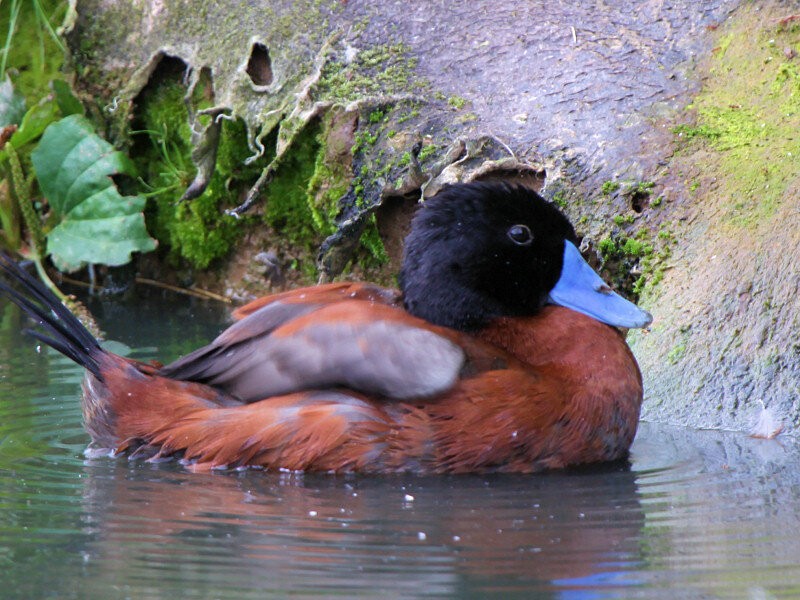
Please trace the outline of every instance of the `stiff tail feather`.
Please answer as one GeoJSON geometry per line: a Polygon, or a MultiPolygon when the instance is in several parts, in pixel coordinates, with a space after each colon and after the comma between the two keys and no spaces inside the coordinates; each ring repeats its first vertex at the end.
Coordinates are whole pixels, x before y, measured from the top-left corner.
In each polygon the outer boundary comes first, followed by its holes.
{"type": "Polygon", "coordinates": [[[41,331],[30,329],[25,331],[31,336],[52,347],[92,373],[97,379],[102,379],[101,371],[97,359],[104,351],[97,340],[51,290],[19,265],[5,253],[0,253],[0,268],[8,280],[16,284],[16,288],[9,283],[0,279],[0,291],[35,321],[41,331]]]}

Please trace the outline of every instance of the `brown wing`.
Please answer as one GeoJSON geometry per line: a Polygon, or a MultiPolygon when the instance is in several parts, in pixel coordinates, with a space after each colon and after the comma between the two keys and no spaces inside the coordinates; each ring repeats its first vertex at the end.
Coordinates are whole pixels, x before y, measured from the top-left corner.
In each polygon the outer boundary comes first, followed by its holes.
{"type": "Polygon", "coordinates": [[[243,319],[264,307],[273,303],[278,302],[285,304],[311,304],[321,306],[335,303],[346,300],[364,300],[387,305],[400,306],[400,292],[394,289],[386,288],[367,283],[355,282],[339,282],[310,287],[302,288],[259,298],[235,310],[231,315],[237,320],[243,319]]]}

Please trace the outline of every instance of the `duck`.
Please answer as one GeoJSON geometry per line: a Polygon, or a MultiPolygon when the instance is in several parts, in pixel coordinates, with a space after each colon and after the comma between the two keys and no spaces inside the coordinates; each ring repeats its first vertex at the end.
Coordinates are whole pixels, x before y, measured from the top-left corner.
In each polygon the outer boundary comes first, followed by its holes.
{"type": "Polygon", "coordinates": [[[233,311],[233,323],[208,344],[166,365],[142,362],[114,354],[104,347],[50,290],[7,255],[0,256],[0,291],[36,321],[29,333],[86,369],[81,391],[83,420],[91,441],[86,452],[154,461],[177,459],[189,470],[253,468],[340,473],[529,473],[626,459],[636,432],[643,395],[642,375],[624,336],[628,328],[647,328],[653,316],[612,290],[581,256],[574,227],[557,207],[529,188],[496,181],[451,184],[420,204],[405,241],[398,290],[365,282],[333,282],[261,297],[233,311]]]}

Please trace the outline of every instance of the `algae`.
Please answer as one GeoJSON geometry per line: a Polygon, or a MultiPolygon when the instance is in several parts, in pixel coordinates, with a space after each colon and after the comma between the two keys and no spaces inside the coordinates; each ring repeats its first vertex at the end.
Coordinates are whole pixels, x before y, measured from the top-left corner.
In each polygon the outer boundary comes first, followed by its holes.
{"type": "Polygon", "coordinates": [[[415,76],[416,59],[409,56],[409,47],[401,43],[389,44],[377,45],[361,50],[352,46],[347,46],[344,56],[339,59],[328,61],[324,67],[314,93],[316,99],[346,103],[355,101],[368,97],[388,96],[406,94],[413,80],[416,88],[427,87],[427,83],[415,76]]]}
{"type": "Polygon", "coordinates": [[[798,422],[797,382],[793,369],[798,355],[790,342],[797,337],[796,264],[798,243],[796,223],[798,193],[797,154],[800,149],[800,79],[799,75],[800,27],[786,16],[785,3],[748,3],[739,8],[734,16],[719,27],[715,49],[697,66],[704,85],[673,126],[675,152],[665,169],[670,186],[667,205],[660,209],[655,257],[665,252],[666,257],[651,279],[662,279],[657,290],[648,284],[643,292],[657,320],[650,334],[635,332],[628,337],[645,377],[645,388],[650,390],[644,406],[644,416],[715,427],[748,429],[751,410],[767,405],[785,425],[798,422]]]}
{"type": "Polygon", "coordinates": [[[306,126],[295,138],[292,151],[284,154],[274,173],[273,178],[264,193],[264,220],[279,231],[293,243],[305,246],[306,250],[311,250],[315,240],[315,221],[313,217],[308,195],[309,183],[314,175],[314,169],[320,148],[317,126],[306,126]]]}
{"type": "Polygon", "coordinates": [[[800,28],[797,24],[762,26],[754,29],[747,19],[740,19],[722,35],[711,60],[709,75],[701,92],[688,108],[689,122],[679,124],[674,130],[679,140],[684,142],[683,152],[692,152],[703,146],[712,151],[719,188],[726,201],[724,216],[729,225],[738,228],[752,228],[760,221],[773,215],[788,185],[795,179],[800,148],[800,72],[797,65],[797,55],[800,50],[800,28]]]}
{"type": "Polygon", "coordinates": [[[309,255],[322,242],[320,265],[327,276],[340,275],[356,250],[368,266],[384,264],[388,257],[373,214],[387,197],[423,197],[429,184],[431,194],[445,182],[471,178],[472,171],[526,168],[505,144],[468,143],[476,115],[452,115],[469,104],[465,97],[441,92],[430,94],[430,84],[417,74],[417,59],[407,44],[390,31],[383,31],[378,45],[369,20],[348,23],[348,29],[332,25],[342,2],[277,2],[258,9],[244,7],[235,15],[224,14],[213,4],[204,5],[201,22],[248,23],[233,29],[238,34],[209,40],[196,16],[188,19],[186,4],[166,3],[158,20],[141,13],[151,30],[128,37],[120,36],[118,22],[132,18],[109,6],[97,5],[102,17],[95,21],[82,14],[71,43],[80,59],[83,89],[100,88],[98,108],[108,112],[116,141],[127,143],[126,118],[134,111],[137,133],[133,145],[153,202],[148,214],[163,251],[174,261],[185,261],[197,268],[210,264],[260,220],[297,248],[292,261],[310,276],[309,255]],[[245,119],[249,154],[245,157],[247,176],[229,175],[224,189],[219,181],[197,199],[182,207],[176,196],[188,186],[187,197],[204,186],[213,144],[204,145],[205,166],[198,171],[189,159],[192,132],[185,129],[187,120],[198,130],[200,105],[190,106],[188,120],[181,105],[187,90],[177,90],[163,119],[145,115],[151,85],[168,53],[183,65],[183,72],[173,74],[173,82],[188,78],[190,90],[203,70],[213,73],[217,95],[205,107],[226,117],[245,119]],[[349,159],[331,155],[330,148],[343,140],[331,141],[330,115],[345,114],[354,121],[348,143],[349,159]],[[105,48],[117,36],[126,49],[112,65],[83,42],[88,39],[105,48]],[[212,217],[213,206],[230,216],[247,215],[242,223],[212,217]],[[204,39],[200,46],[165,42],[176,38],[204,39]],[[126,83],[118,80],[127,68],[134,73],[126,83]],[[496,159],[484,165],[481,148],[496,159]],[[334,260],[326,253],[333,248],[342,250],[334,260]],[[203,236],[201,229],[213,230],[212,238],[203,236]],[[250,182],[246,194],[239,194],[245,181],[250,182]],[[184,32],[183,20],[194,30],[184,32]]]}
{"type": "Polygon", "coordinates": [[[609,195],[617,191],[620,187],[619,182],[609,180],[604,182],[601,187],[601,190],[604,195],[609,195]]]}
{"type": "MultiPolygon", "coordinates": [[[[617,205],[622,201],[625,207],[624,212],[612,215],[610,220],[614,225],[611,231],[604,235],[597,244],[597,250],[600,256],[603,273],[615,288],[637,303],[643,295],[653,294],[663,277],[667,259],[671,256],[674,243],[670,225],[660,220],[661,228],[655,231],[652,215],[642,219],[642,214],[647,207],[656,208],[664,202],[664,194],[651,198],[656,186],[654,181],[623,180],[606,180],[600,187],[600,200],[613,202],[617,205]]],[[[579,226],[585,224],[590,218],[584,214],[578,221],[579,226]]]]}

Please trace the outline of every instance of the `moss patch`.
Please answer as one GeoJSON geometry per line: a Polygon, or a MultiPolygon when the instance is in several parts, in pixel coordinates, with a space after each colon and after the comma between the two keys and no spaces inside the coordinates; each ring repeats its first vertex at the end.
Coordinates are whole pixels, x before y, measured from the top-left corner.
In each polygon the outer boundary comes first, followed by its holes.
{"type": "Polygon", "coordinates": [[[797,167],[800,147],[800,71],[798,64],[800,49],[800,27],[794,21],[783,26],[773,19],[767,22],[751,7],[743,9],[743,14],[723,31],[714,52],[705,86],[688,110],[694,121],[679,125],[675,130],[678,137],[686,141],[689,150],[696,150],[701,145],[712,151],[714,164],[709,166],[718,172],[719,191],[725,196],[725,217],[732,226],[748,228],[773,214],[788,184],[797,177],[797,167]]]}
{"type": "Polygon", "coordinates": [[[341,60],[330,60],[323,69],[322,75],[315,91],[315,98],[320,99],[347,102],[370,96],[386,96],[405,93],[411,88],[410,84],[413,80],[418,88],[426,84],[415,76],[416,59],[409,56],[409,48],[401,43],[374,46],[363,50],[351,49],[355,57],[345,57],[341,60]]]}
{"type": "MultiPolygon", "coordinates": [[[[184,261],[194,268],[203,269],[216,259],[226,255],[248,227],[260,220],[282,236],[281,246],[291,246],[292,269],[302,273],[306,281],[316,280],[316,251],[323,239],[337,230],[341,199],[351,187],[353,155],[374,144],[377,134],[368,127],[355,135],[355,117],[336,107],[308,123],[297,123],[297,129],[291,132],[291,148],[276,161],[270,182],[263,189],[261,216],[251,215],[238,219],[225,215],[224,210],[238,205],[240,193],[257,178],[264,164],[274,160],[274,152],[262,158],[259,165],[244,166],[249,153],[245,128],[241,122],[224,120],[214,175],[203,194],[191,201],[179,201],[193,177],[195,169],[191,161],[191,131],[185,99],[186,89],[181,77],[183,62],[166,58],[157,73],[138,98],[134,154],[141,170],[143,182],[152,201],[148,214],[150,227],[173,263],[184,261]]],[[[361,245],[367,252],[360,260],[376,266],[386,260],[381,240],[372,218],[362,236],[361,245]]],[[[213,98],[207,87],[199,84],[191,101],[195,110],[208,106],[213,98]]],[[[376,130],[384,126],[384,113],[376,110],[370,126],[376,130]]],[[[268,149],[274,149],[279,134],[277,130],[263,142],[268,149]]],[[[282,125],[279,131],[286,135],[287,128],[282,125]]]]}
{"type": "MultiPolygon", "coordinates": [[[[622,212],[612,215],[610,219],[614,226],[609,234],[601,238],[597,245],[597,250],[601,257],[603,274],[612,285],[626,296],[637,302],[643,294],[653,292],[662,279],[667,259],[672,255],[672,246],[676,243],[672,234],[673,224],[655,211],[664,201],[664,195],[653,196],[656,185],[653,181],[619,180],[608,180],[601,185],[597,201],[623,207],[622,212]]],[[[578,222],[579,228],[588,218],[584,215],[578,222]]]]}
{"type": "Polygon", "coordinates": [[[314,173],[316,158],[320,148],[316,126],[308,126],[295,136],[291,151],[284,154],[275,172],[272,182],[267,186],[264,196],[265,203],[264,220],[284,235],[294,244],[311,244],[314,239],[314,222],[308,198],[308,187],[314,173]]]}
{"type": "MultiPolygon", "coordinates": [[[[181,61],[172,61],[164,66],[137,98],[137,112],[135,140],[132,153],[141,174],[144,191],[151,199],[148,211],[148,227],[160,242],[173,265],[184,261],[196,269],[204,269],[214,260],[226,255],[232,246],[240,237],[247,220],[238,220],[224,214],[224,209],[236,205],[237,192],[256,178],[259,171],[254,167],[243,167],[249,152],[244,125],[240,122],[224,121],[217,157],[217,166],[206,191],[193,201],[181,201],[181,197],[194,176],[195,169],[191,159],[192,144],[188,110],[184,100],[187,90],[181,79],[181,61]]],[[[199,85],[193,103],[197,109],[208,105],[211,92],[199,85]]]]}

